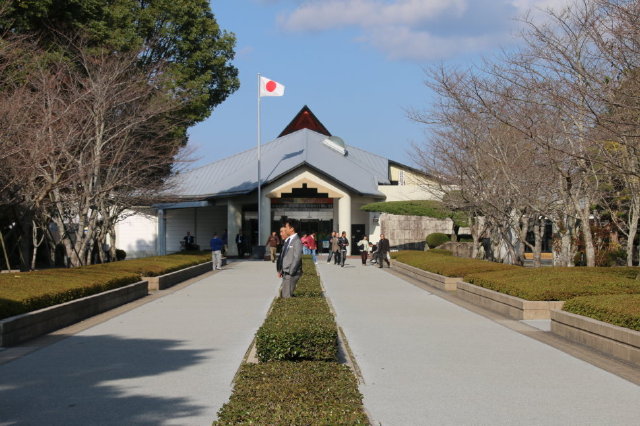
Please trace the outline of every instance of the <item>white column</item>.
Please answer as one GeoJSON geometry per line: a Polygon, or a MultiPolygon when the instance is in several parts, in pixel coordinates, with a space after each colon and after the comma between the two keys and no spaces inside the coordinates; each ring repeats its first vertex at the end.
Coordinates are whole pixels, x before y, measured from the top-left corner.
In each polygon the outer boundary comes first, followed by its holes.
{"type": "Polygon", "coordinates": [[[230,199],[229,198],[227,205],[227,224],[228,246],[228,255],[234,256],[238,256],[237,247],[235,243],[235,239],[236,235],[241,227],[242,223],[242,215],[241,206],[236,202],[230,199]]]}
{"type": "MultiPolygon", "coordinates": [[[[339,211],[339,217],[338,221],[339,225],[338,232],[341,234],[343,230],[347,232],[347,237],[351,242],[351,197],[346,193],[342,198],[340,198],[338,203],[339,211]]],[[[347,254],[350,255],[351,253],[351,246],[349,245],[347,249],[347,254]]]]}
{"type": "Polygon", "coordinates": [[[263,191],[261,198],[260,204],[261,226],[259,238],[258,245],[265,245],[266,241],[273,230],[271,228],[272,224],[271,215],[271,199],[266,196],[263,191]]]}

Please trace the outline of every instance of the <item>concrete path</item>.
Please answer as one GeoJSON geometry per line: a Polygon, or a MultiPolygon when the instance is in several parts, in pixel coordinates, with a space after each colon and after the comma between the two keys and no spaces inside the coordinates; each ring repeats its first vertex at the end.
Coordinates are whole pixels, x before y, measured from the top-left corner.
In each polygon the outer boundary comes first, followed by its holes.
{"type": "Polygon", "coordinates": [[[231,382],[252,340],[254,333],[262,323],[280,284],[270,262],[237,262],[192,284],[41,349],[0,366],[0,425],[129,425],[210,425],[219,409],[231,395],[231,382]]]}
{"type": "Polygon", "coordinates": [[[344,268],[320,262],[319,269],[328,297],[336,310],[338,323],[343,329],[366,383],[361,386],[365,404],[376,424],[405,426],[410,425],[638,425],[640,421],[640,387],[594,366],[445,300],[375,266],[362,267],[358,259],[350,259],[344,268]]]}

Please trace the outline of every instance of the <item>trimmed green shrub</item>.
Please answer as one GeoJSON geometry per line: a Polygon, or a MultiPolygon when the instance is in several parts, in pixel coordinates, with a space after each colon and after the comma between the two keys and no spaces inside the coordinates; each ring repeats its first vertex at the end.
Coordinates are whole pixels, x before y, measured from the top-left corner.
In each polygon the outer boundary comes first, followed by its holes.
{"type": "Polygon", "coordinates": [[[6,274],[0,274],[0,319],[23,313],[29,312],[102,292],[127,285],[140,280],[142,276],[158,276],[212,260],[208,251],[202,253],[180,254],[152,257],[73,268],[61,268],[30,272],[6,274]]]}
{"type": "Polygon", "coordinates": [[[162,275],[192,266],[211,261],[211,252],[190,252],[188,253],[179,253],[162,256],[157,256],[135,259],[119,262],[115,262],[96,265],[92,265],[91,268],[113,271],[124,271],[136,273],[142,276],[151,277],[162,275]]]}
{"type": "Polygon", "coordinates": [[[116,259],[117,261],[121,261],[125,260],[127,255],[126,251],[125,251],[121,249],[116,249],[116,259]]]}
{"type": "Polygon", "coordinates": [[[464,277],[470,273],[501,270],[521,269],[521,267],[497,263],[488,261],[450,256],[444,255],[433,250],[427,251],[400,251],[396,253],[394,257],[397,261],[431,272],[450,277],[464,277]]]}
{"type": "Polygon", "coordinates": [[[26,273],[0,274],[0,319],[36,310],[88,296],[127,285],[139,281],[139,274],[120,271],[102,271],[94,270],[90,267],[71,269],[59,269],[26,273]]]}
{"type": "Polygon", "coordinates": [[[607,273],[600,268],[580,268],[555,267],[551,268],[519,268],[508,270],[474,273],[465,276],[465,281],[486,288],[528,300],[561,301],[566,301],[578,296],[612,294],[627,294],[640,293],[640,281],[627,278],[623,274],[607,273]]]}
{"type": "Polygon", "coordinates": [[[563,310],[576,314],[588,317],[615,325],[635,330],[640,331],[640,294],[581,296],[567,301],[564,305],[563,310]]]}
{"type": "Polygon", "coordinates": [[[464,227],[468,226],[468,214],[458,211],[453,211],[440,201],[430,200],[413,200],[411,201],[400,201],[378,202],[367,204],[361,207],[361,210],[372,212],[380,212],[398,215],[403,215],[424,216],[439,219],[444,219],[451,218],[455,225],[464,227]]]}
{"type": "Polygon", "coordinates": [[[272,311],[256,334],[256,342],[257,356],[261,362],[277,360],[308,360],[331,361],[337,360],[337,326],[325,298],[299,297],[283,299],[277,299],[272,307],[272,311]]]}
{"type": "Polygon", "coordinates": [[[315,265],[312,260],[311,256],[303,256],[302,262],[303,266],[303,274],[297,283],[296,288],[294,292],[294,296],[299,297],[324,297],[323,289],[320,283],[320,279],[315,268],[315,265]]]}
{"type": "Polygon", "coordinates": [[[259,364],[243,364],[236,377],[233,394],[230,399],[218,412],[218,419],[213,425],[259,424],[271,425],[368,425],[369,422],[362,405],[362,396],[358,390],[357,381],[348,367],[336,363],[318,362],[271,362],[259,364]]]}
{"type": "Polygon", "coordinates": [[[450,237],[448,235],[441,233],[431,233],[433,234],[429,234],[426,238],[426,243],[431,249],[435,248],[444,243],[450,241],[450,237]]]}

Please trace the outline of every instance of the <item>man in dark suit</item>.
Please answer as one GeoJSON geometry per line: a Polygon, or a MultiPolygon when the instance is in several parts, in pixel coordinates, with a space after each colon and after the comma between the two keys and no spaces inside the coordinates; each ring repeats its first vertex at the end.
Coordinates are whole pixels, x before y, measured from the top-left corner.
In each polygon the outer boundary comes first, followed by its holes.
{"type": "Polygon", "coordinates": [[[302,274],[302,243],[296,231],[297,225],[296,221],[292,219],[288,219],[284,224],[285,232],[288,237],[283,246],[281,257],[282,263],[281,277],[283,278],[281,292],[281,298],[287,298],[292,297],[296,285],[302,274]]]}
{"type": "Polygon", "coordinates": [[[385,238],[384,234],[380,234],[380,239],[378,243],[378,260],[379,268],[383,268],[383,263],[385,260],[390,269],[390,263],[388,257],[390,250],[390,245],[389,240],[385,238]]]}

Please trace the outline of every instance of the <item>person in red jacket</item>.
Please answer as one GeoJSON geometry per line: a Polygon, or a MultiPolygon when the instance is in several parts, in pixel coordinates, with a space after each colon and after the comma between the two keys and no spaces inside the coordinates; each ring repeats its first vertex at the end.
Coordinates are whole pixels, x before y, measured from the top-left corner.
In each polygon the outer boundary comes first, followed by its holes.
{"type": "Polygon", "coordinates": [[[306,242],[309,252],[312,256],[312,259],[315,264],[317,264],[317,245],[316,234],[315,232],[307,236],[306,242]]]}

